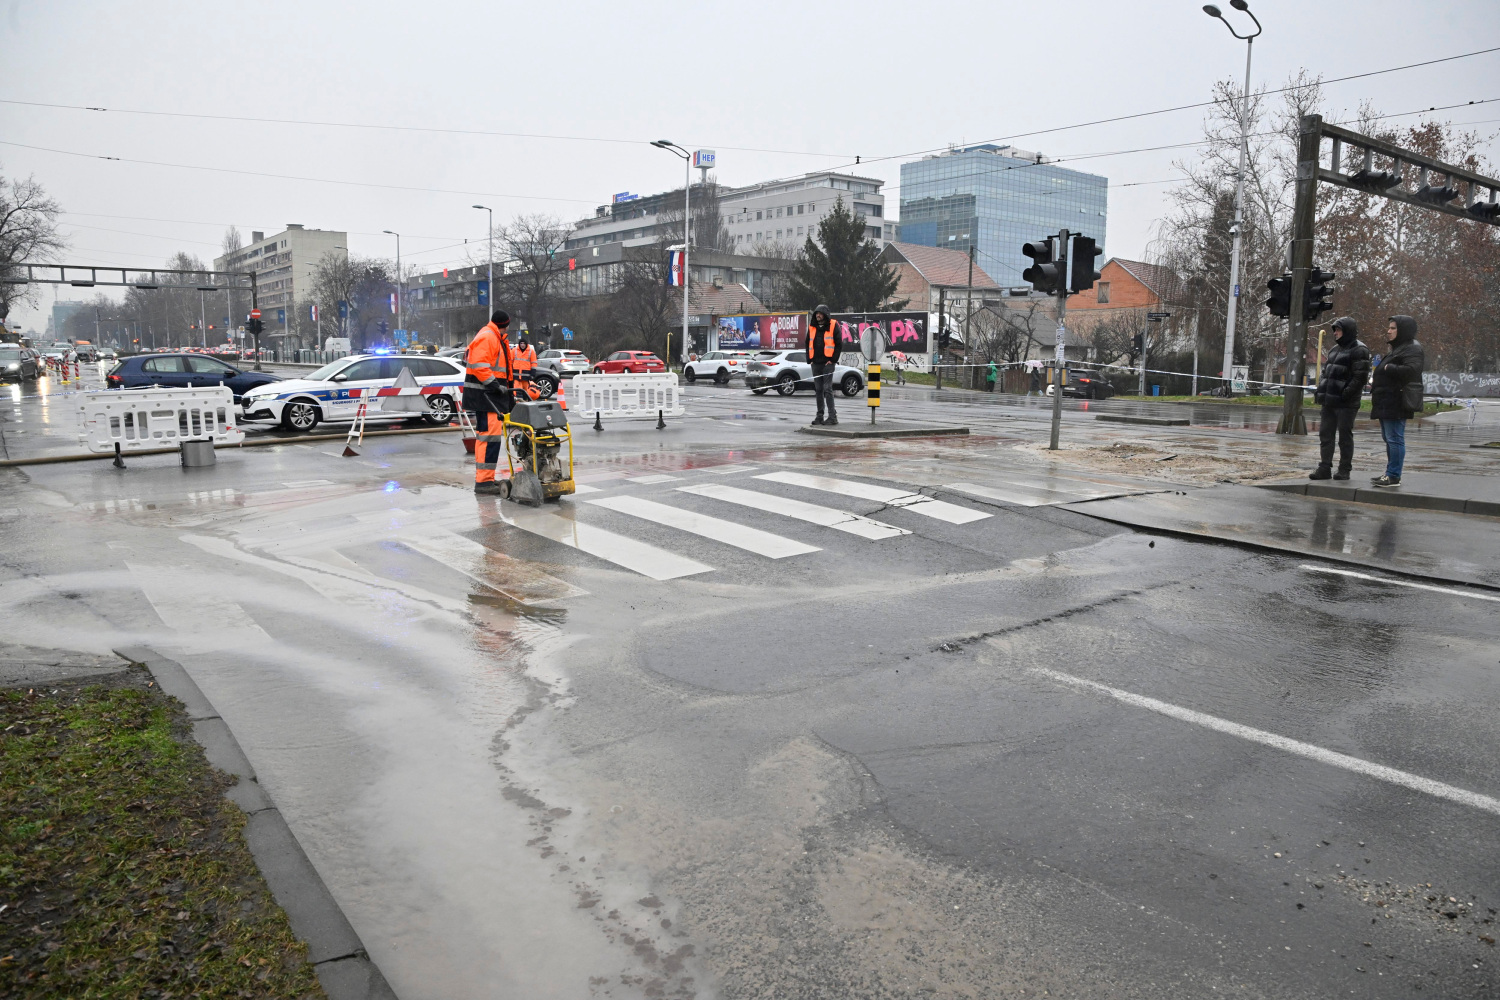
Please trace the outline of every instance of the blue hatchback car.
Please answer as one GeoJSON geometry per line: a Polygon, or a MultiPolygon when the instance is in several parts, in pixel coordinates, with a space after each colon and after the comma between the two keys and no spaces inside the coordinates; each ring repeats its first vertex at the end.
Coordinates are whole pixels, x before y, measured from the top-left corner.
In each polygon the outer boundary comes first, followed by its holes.
{"type": "Polygon", "coordinates": [[[113,389],[202,387],[224,385],[230,388],[235,402],[240,403],[245,392],[260,386],[280,381],[282,377],[269,373],[241,369],[207,355],[162,353],[142,355],[126,358],[106,376],[106,385],[113,389]]]}

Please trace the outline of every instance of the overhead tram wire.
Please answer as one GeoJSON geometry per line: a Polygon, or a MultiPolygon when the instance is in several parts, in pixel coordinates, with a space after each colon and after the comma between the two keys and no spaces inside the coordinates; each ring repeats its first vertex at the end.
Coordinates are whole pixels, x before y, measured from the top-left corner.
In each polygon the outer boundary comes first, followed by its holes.
{"type": "MultiPolygon", "coordinates": [[[[966,145],[973,146],[1000,143],[1063,131],[1125,121],[1211,106],[1218,102],[1211,100],[1151,111],[1135,113],[1080,123],[1020,133],[966,145]]],[[[1471,52],[1384,69],[1329,79],[1321,79],[1305,84],[1258,92],[1260,96],[1272,96],[1283,93],[1417,68],[1493,53],[1500,52],[1500,45],[1471,52]]],[[[952,147],[946,146],[936,147],[878,157],[860,157],[858,162],[841,164],[832,169],[865,165],[884,161],[944,152],[952,147]]]]}
{"type": "MultiPolygon", "coordinates": [[[[649,141],[595,136],[575,136],[400,125],[271,118],[87,106],[0,98],[0,104],[54,109],[237,122],[256,124],[281,124],[316,127],[424,132],[438,134],[469,135],[635,145],[649,145],[649,141]]],[[[1500,51],[1500,45],[1489,48],[1393,67],[1260,92],[1262,97],[1439,64],[1500,51]]],[[[1016,134],[971,145],[1003,142],[1056,132],[1124,121],[1210,106],[1217,102],[1206,101],[1016,134]]],[[[771,154],[845,158],[849,155],[809,151],[720,145],[715,148],[771,154]]],[[[857,162],[840,166],[856,166],[947,150],[945,146],[879,157],[859,157],[857,162]]],[[[468,194],[488,192],[454,192],[468,194]]]]}

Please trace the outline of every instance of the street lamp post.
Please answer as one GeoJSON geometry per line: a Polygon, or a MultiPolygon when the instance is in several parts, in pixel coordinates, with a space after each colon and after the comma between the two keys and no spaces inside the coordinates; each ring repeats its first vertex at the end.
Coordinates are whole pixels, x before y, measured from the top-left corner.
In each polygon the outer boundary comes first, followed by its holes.
{"type": "Polygon", "coordinates": [[[686,359],[690,345],[689,334],[690,250],[691,225],[690,208],[690,180],[692,156],[687,150],[667,140],[658,140],[651,143],[653,146],[667,150],[683,158],[685,166],[683,265],[683,316],[681,352],[682,358],[686,359]]]}
{"type": "Polygon", "coordinates": [[[1251,61],[1254,40],[1263,30],[1258,20],[1250,10],[1247,0],[1229,0],[1232,7],[1249,15],[1256,26],[1254,34],[1242,35],[1231,26],[1218,7],[1210,3],[1202,8],[1208,15],[1222,21],[1234,37],[1247,41],[1246,71],[1241,114],[1241,139],[1236,186],[1234,222],[1231,230],[1232,244],[1230,285],[1227,309],[1223,370],[1225,396],[1229,395],[1231,385],[1239,283],[1239,270],[1242,234],[1244,181],[1248,154],[1248,119],[1251,61]]]}
{"type": "Polygon", "coordinates": [[[400,234],[386,229],[383,233],[393,235],[396,239],[396,279],[395,283],[396,307],[396,328],[405,330],[402,320],[402,287],[400,245],[400,234]]]}
{"type": "Polygon", "coordinates": [[[475,204],[472,208],[484,210],[488,213],[488,283],[489,311],[492,315],[495,308],[495,287],[493,277],[493,263],[494,259],[493,242],[493,210],[486,206],[475,204]]]}

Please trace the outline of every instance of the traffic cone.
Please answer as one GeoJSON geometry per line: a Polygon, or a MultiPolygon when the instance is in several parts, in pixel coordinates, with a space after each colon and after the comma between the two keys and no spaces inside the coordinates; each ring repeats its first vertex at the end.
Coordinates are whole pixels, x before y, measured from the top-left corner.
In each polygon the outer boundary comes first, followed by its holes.
{"type": "Polygon", "coordinates": [[[565,383],[561,380],[559,380],[556,392],[556,398],[564,412],[568,410],[565,394],[565,383]]]}

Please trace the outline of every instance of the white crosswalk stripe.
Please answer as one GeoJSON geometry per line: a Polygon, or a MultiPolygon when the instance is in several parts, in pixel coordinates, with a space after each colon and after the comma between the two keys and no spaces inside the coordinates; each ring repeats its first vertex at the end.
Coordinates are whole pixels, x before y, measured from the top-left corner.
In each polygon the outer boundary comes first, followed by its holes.
{"type": "Polygon", "coordinates": [[[537,511],[504,515],[506,521],[527,532],[566,545],[656,580],[666,580],[712,571],[713,567],[677,554],[597,527],[548,512],[537,511]]]}
{"type": "Polygon", "coordinates": [[[437,530],[418,534],[397,536],[401,544],[523,604],[540,604],[559,599],[584,595],[587,591],[525,566],[509,556],[452,531],[437,530]]]}
{"type": "Polygon", "coordinates": [[[676,488],[680,491],[786,516],[874,540],[910,534],[908,530],[848,512],[775,495],[717,484],[699,484],[676,488]]]}
{"type": "Polygon", "coordinates": [[[1048,480],[1053,486],[1011,480],[988,484],[976,484],[963,482],[946,484],[943,488],[970,495],[1021,506],[1031,507],[1044,505],[1076,502],[1089,499],[1100,499],[1136,490],[1129,490],[1092,488],[1081,483],[1075,488],[1059,489],[1055,480],[1048,480]]]}
{"type": "Polygon", "coordinates": [[[634,496],[616,496],[588,500],[587,503],[627,514],[775,559],[819,551],[818,547],[729,521],[670,506],[634,496]]]}
{"type": "Polygon", "coordinates": [[[954,524],[962,524],[984,519],[993,515],[934,499],[912,491],[850,480],[793,472],[777,472],[759,475],[754,478],[869,500],[895,506],[932,518],[954,524]]]}

